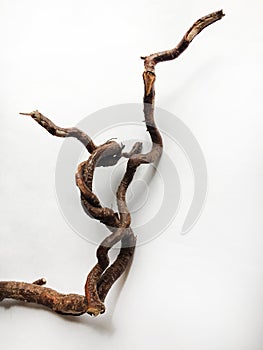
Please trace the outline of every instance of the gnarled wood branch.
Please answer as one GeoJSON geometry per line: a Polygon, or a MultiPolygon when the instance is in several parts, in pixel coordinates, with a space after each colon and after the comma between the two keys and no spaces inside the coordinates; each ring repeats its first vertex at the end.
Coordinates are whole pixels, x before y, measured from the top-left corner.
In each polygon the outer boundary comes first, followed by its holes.
{"type": "Polygon", "coordinates": [[[143,57],[145,69],[143,74],[144,88],[144,114],[146,126],[151,138],[152,146],[150,152],[142,154],[142,144],[136,143],[130,152],[122,152],[123,146],[114,141],[109,141],[102,145],[96,146],[91,138],[84,132],[76,128],[61,128],[37,111],[21,114],[30,116],[51,134],[60,137],[73,137],[79,140],[91,154],[88,160],[79,165],[76,175],[76,183],[80,191],[82,206],[88,215],[106,225],[112,233],[104,239],[97,250],[97,263],[88,275],[85,287],[85,296],[74,294],[61,294],[52,289],[44,287],[45,279],[40,279],[32,283],[16,282],[12,281],[0,282],[0,301],[8,298],[41,304],[59,313],[75,315],[80,315],[87,312],[92,315],[97,315],[105,311],[104,301],[107,294],[113,284],[126,269],[134,254],[136,239],[131,228],[131,219],[126,200],[126,193],[129,186],[132,181],[137,169],[140,165],[156,162],[161,158],[163,145],[162,138],[154,119],[154,98],[155,67],[157,63],[175,59],[188,47],[191,42],[204,28],[221,19],[224,15],[222,10],[200,18],[186,33],[183,38],[175,48],[143,57]],[[109,208],[102,206],[99,199],[92,191],[92,185],[95,168],[99,166],[105,167],[115,165],[122,156],[128,158],[126,170],[116,194],[118,209],[118,214],[109,208]],[[114,262],[109,266],[108,251],[121,239],[122,245],[119,254],[114,262]]]}

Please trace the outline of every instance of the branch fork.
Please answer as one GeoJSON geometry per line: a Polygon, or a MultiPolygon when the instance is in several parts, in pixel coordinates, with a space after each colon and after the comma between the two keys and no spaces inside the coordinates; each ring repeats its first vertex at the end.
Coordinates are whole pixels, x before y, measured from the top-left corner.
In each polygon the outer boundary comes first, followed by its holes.
{"type": "Polygon", "coordinates": [[[77,316],[87,313],[91,315],[96,316],[105,312],[104,301],[111,287],[127,268],[133,258],[136,242],[136,238],[131,227],[131,218],[126,201],[126,192],[133,179],[137,169],[140,165],[156,162],[161,158],[163,147],[162,138],[154,119],[154,99],[155,95],[154,86],[156,77],[155,72],[155,67],[157,63],[175,59],[188,47],[191,42],[204,28],[221,19],[224,15],[222,10],[210,14],[201,18],[193,24],[176,47],[172,49],[142,57],[145,69],[143,73],[144,89],[144,116],[146,127],[152,142],[152,149],[147,153],[142,153],[142,143],[136,142],[129,152],[123,152],[124,146],[111,139],[98,146],[93,141],[85,132],[76,128],[63,128],[56,125],[37,110],[29,113],[19,113],[22,115],[29,116],[33,119],[51,134],[58,137],[72,137],[81,142],[90,154],[89,158],[78,166],[76,173],[76,184],[79,188],[82,207],[90,217],[101,222],[109,229],[110,233],[101,243],[96,252],[97,262],[88,274],[84,290],[85,295],[71,294],[63,294],[45,286],[46,280],[42,278],[32,283],[9,281],[0,281],[0,302],[7,298],[40,304],[45,306],[58,313],[77,316]],[[126,170],[116,193],[118,212],[114,212],[111,208],[103,207],[98,197],[93,191],[93,178],[96,167],[115,166],[122,157],[128,159],[126,170]],[[115,261],[110,264],[108,251],[121,240],[121,249],[115,261]]]}

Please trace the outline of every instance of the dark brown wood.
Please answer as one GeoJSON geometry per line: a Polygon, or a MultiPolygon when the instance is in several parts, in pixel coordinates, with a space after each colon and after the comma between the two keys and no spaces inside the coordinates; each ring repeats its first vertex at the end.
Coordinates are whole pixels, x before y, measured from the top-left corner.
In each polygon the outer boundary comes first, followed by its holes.
{"type": "Polygon", "coordinates": [[[37,110],[29,113],[19,113],[22,115],[30,116],[38,123],[50,133],[51,135],[64,138],[67,137],[72,137],[78,139],[87,149],[90,153],[96,149],[96,145],[94,144],[92,140],[86,133],[79,129],[74,127],[70,128],[63,128],[59,127],[56,125],[49,119],[42,114],[37,110]]]}
{"type": "MultiPolygon", "coordinates": [[[[81,192],[82,205],[93,218],[98,219],[108,227],[108,229],[113,233],[102,242],[97,251],[97,256],[98,262],[89,273],[85,286],[85,293],[89,307],[87,312],[92,315],[96,316],[101,313],[105,312],[105,307],[103,302],[111,286],[120,276],[125,270],[125,266],[124,262],[128,256],[132,256],[134,251],[134,247],[136,240],[132,230],[129,228],[130,222],[129,220],[124,226],[117,213],[110,212],[110,208],[101,208],[101,205],[93,202],[89,199],[92,192],[92,187],[93,175],[96,164],[100,159],[103,149],[98,148],[91,154],[90,158],[79,167],[76,175],[77,183],[81,192]],[[105,272],[109,264],[108,252],[115,243],[122,239],[122,248],[115,262],[109,269],[105,272]],[[104,292],[103,301],[98,293],[97,284],[100,279],[101,290],[104,292]],[[109,278],[109,273],[112,273],[116,269],[116,273],[111,276],[115,276],[115,278],[109,278]],[[100,213],[107,210],[108,215],[104,215],[102,219],[100,213]],[[130,245],[127,247],[126,245],[128,241],[130,245]]],[[[141,143],[138,142],[133,146],[132,150],[124,155],[126,157],[131,157],[141,151],[142,147],[141,143]]],[[[109,143],[107,147],[112,147],[109,143]]]]}
{"type": "Polygon", "coordinates": [[[43,305],[58,313],[77,316],[86,313],[96,316],[105,312],[104,301],[111,287],[129,266],[135,251],[136,239],[131,227],[131,218],[126,201],[127,190],[139,166],[159,161],[163,147],[162,138],[154,119],[154,106],[155,92],[154,88],[155,78],[155,67],[157,63],[175,59],[188,47],[191,42],[204,28],[221,19],[224,15],[222,10],[200,18],[186,33],[183,38],[175,48],[143,57],[145,69],[143,74],[144,88],[144,115],[146,127],[152,142],[151,150],[147,153],[142,153],[142,144],[137,142],[130,152],[123,152],[123,145],[111,140],[97,147],[91,138],[84,132],[76,128],[60,128],[38,111],[20,114],[30,116],[51,134],[60,137],[73,137],[79,140],[86,148],[91,156],[79,165],[76,174],[76,183],[80,191],[81,202],[84,210],[92,218],[98,220],[110,230],[111,234],[102,241],[97,250],[97,263],[88,274],[85,286],[85,296],[74,294],[62,294],[52,289],[43,287],[47,280],[42,278],[32,283],[9,281],[0,282],[0,301],[9,298],[43,305]],[[116,165],[121,157],[128,158],[126,170],[116,193],[118,212],[114,212],[112,209],[102,206],[101,202],[92,189],[95,167],[104,167],[116,165]],[[120,251],[114,262],[110,265],[108,254],[109,250],[121,240],[122,245],[120,251]]]}
{"type": "Polygon", "coordinates": [[[223,10],[221,10],[212,13],[201,18],[195,22],[192,26],[186,33],[182,39],[174,49],[168,50],[156,53],[150,55],[145,57],[141,57],[144,61],[145,67],[145,71],[155,73],[155,66],[157,63],[175,59],[186,49],[194,38],[204,29],[208,26],[221,19],[224,15],[223,10]]]}

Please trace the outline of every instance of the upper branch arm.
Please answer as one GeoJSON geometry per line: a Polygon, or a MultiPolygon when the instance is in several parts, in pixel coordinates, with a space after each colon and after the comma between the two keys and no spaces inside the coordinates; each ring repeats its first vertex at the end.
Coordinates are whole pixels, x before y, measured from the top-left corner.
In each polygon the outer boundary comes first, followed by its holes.
{"type": "Polygon", "coordinates": [[[53,122],[38,111],[37,110],[29,113],[19,113],[22,115],[26,115],[30,116],[39,124],[44,128],[51,134],[58,137],[73,137],[79,140],[87,149],[91,154],[97,147],[92,140],[86,133],[79,129],[74,127],[70,128],[62,128],[54,124],[53,122]]]}
{"type": "Polygon", "coordinates": [[[201,18],[195,22],[192,26],[186,33],[183,38],[175,48],[161,52],[155,53],[150,55],[146,57],[141,57],[145,62],[145,71],[154,72],[155,65],[160,62],[172,60],[178,57],[189,45],[194,38],[205,28],[215,22],[221,19],[224,15],[223,10],[219,10],[221,11],[214,12],[201,18]]]}

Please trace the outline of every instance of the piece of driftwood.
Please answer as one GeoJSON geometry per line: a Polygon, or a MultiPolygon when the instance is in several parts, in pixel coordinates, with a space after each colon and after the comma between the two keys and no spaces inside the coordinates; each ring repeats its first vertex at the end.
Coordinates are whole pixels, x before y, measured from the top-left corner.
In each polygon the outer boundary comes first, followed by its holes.
{"type": "Polygon", "coordinates": [[[76,174],[76,184],[79,188],[82,207],[88,215],[104,224],[109,229],[110,233],[101,243],[97,250],[97,263],[88,274],[85,286],[85,295],[71,294],[62,294],[52,289],[43,286],[47,281],[43,278],[31,283],[8,281],[0,281],[0,301],[8,298],[43,305],[58,313],[77,316],[86,313],[95,316],[105,312],[104,302],[108,292],[114,283],[123,273],[131,261],[135,251],[136,239],[131,227],[131,218],[126,201],[126,192],[132,181],[138,167],[144,164],[156,163],[161,158],[163,147],[162,138],[154,119],[154,99],[155,95],[154,84],[156,78],[155,71],[156,63],[175,59],[188,47],[190,43],[204,28],[221,19],[224,15],[222,10],[203,17],[194,23],[175,48],[143,57],[145,69],[143,74],[144,88],[144,115],[146,127],[152,142],[151,150],[147,153],[142,153],[142,144],[138,141],[129,152],[123,152],[124,146],[112,140],[108,141],[101,145],[96,145],[86,133],[76,128],[62,128],[57,126],[50,120],[38,111],[20,114],[30,116],[51,134],[58,137],[73,137],[79,140],[90,154],[89,158],[78,166],[76,174]],[[93,180],[96,167],[106,167],[116,165],[123,156],[128,159],[125,173],[118,188],[116,196],[118,212],[103,206],[97,196],[93,191],[93,180]],[[110,265],[108,254],[109,250],[121,240],[121,249],[115,261],[110,265]]]}

